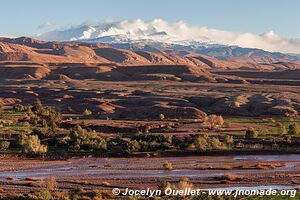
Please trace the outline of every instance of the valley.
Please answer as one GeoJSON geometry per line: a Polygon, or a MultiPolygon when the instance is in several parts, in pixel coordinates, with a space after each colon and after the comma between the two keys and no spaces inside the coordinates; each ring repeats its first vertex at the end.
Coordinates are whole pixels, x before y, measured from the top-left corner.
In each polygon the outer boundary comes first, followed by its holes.
{"type": "Polygon", "coordinates": [[[172,53],[122,49],[99,43],[75,42],[49,42],[23,37],[14,39],[0,38],[0,136],[1,162],[8,164],[0,166],[0,175],[1,193],[11,197],[15,191],[25,196],[38,195],[40,190],[49,192],[53,195],[72,196],[100,196],[105,199],[112,199],[111,189],[115,187],[121,188],[130,187],[138,189],[163,187],[167,185],[178,188],[180,184],[192,185],[200,188],[265,187],[269,186],[299,190],[299,163],[300,123],[299,119],[300,105],[300,81],[298,77],[300,62],[294,57],[284,56],[270,59],[273,55],[244,58],[244,56],[225,59],[189,52],[183,55],[172,53]]]}

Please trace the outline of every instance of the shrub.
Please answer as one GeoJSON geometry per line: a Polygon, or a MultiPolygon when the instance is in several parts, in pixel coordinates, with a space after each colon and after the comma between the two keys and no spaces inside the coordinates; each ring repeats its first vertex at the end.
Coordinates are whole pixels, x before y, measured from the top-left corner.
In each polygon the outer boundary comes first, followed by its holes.
{"type": "Polygon", "coordinates": [[[45,187],[50,190],[53,190],[57,188],[57,182],[55,176],[50,176],[46,181],[45,187]]]}
{"type": "Polygon", "coordinates": [[[138,152],[140,149],[140,143],[138,141],[134,140],[132,141],[128,141],[130,142],[126,143],[125,150],[124,149],[125,152],[130,154],[131,153],[138,152]]]}
{"type": "Polygon", "coordinates": [[[167,161],[167,163],[166,161],[163,165],[164,170],[173,170],[173,168],[172,163],[167,161]]]}
{"type": "Polygon", "coordinates": [[[11,142],[5,141],[1,141],[0,144],[0,150],[4,151],[9,149],[10,143],[11,142]]]}
{"type": "Polygon", "coordinates": [[[85,112],[84,110],[83,115],[87,116],[92,115],[92,111],[91,111],[87,109],[85,109],[85,112]]]}
{"type": "Polygon", "coordinates": [[[289,125],[289,127],[288,134],[291,135],[296,135],[300,134],[300,128],[298,124],[296,123],[294,124],[289,125]]]}
{"type": "Polygon", "coordinates": [[[198,150],[203,151],[207,150],[208,144],[208,138],[207,134],[200,134],[202,135],[198,135],[196,138],[196,139],[194,143],[195,143],[195,146],[198,150]]]}
{"type": "Polygon", "coordinates": [[[250,139],[257,138],[258,136],[257,130],[256,132],[254,129],[247,129],[245,134],[245,138],[250,139]]]}
{"type": "Polygon", "coordinates": [[[43,107],[43,106],[40,100],[38,98],[34,103],[32,110],[38,112],[42,111],[43,107]]]}
{"type": "Polygon", "coordinates": [[[45,200],[50,200],[54,199],[50,191],[48,190],[41,190],[43,191],[36,192],[33,194],[29,194],[28,199],[36,199],[40,200],[38,199],[45,200]]]}
{"type": "Polygon", "coordinates": [[[37,135],[33,135],[25,138],[23,145],[24,151],[25,153],[34,154],[43,154],[47,153],[48,147],[45,145],[41,145],[41,142],[37,135]]]}
{"type": "Polygon", "coordinates": [[[163,121],[165,120],[165,116],[162,114],[160,114],[159,117],[160,120],[163,121]]]}
{"type": "Polygon", "coordinates": [[[225,147],[223,143],[219,141],[220,140],[216,138],[212,138],[210,139],[209,140],[209,149],[216,150],[220,149],[224,149],[225,147]]]}
{"type": "Polygon", "coordinates": [[[285,141],[289,144],[293,143],[292,142],[292,137],[289,135],[285,135],[287,136],[284,136],[285,141]]]}
{"type": "Polygon", "coordinates": [[[24,106],[20,104],[16,104],[13,108],[14,110],[18,112],[22,112],[26,111],[26,107],[24,107],[24,106]]]}
{"type": "Polygon", "coordinates": [[[17,141],[19,145],[23,145],[26,137],[27,137],[25,133],[23,132],[18,135],[18,140],[17,141]]]}
{"type": "Polygon", "coordinates": [[[180,189],[192,188],[193,185],[188,178],[184,177],[180,179],[178,185],[177,183],[177,188],[180,189]]]}

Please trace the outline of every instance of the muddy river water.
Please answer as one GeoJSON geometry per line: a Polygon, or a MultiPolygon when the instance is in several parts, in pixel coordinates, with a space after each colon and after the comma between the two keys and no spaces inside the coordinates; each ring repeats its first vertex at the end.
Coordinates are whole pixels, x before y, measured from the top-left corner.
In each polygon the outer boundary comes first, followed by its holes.
{"type": "MultiPolygon", "coordinates": [[[[287,174],[293,174],[294,178],[300,177],[300,155],[296,154],[289,155],[248,155],[226,156],[203,156],[181,157],[135,158],[73,158],[62,161],[46,161],[30,160],[30,162],[23,162],[29,164],[23,164],[17,160],[1,160],[0,179],[3,180],[8,179],[17,180],[23,180],[29,177],[39,179],[54,176],[59,180],[74,178],[80,179],[86,177],[97,177],[106,180],[146,179],[168,179],[166,180],[178,179],[181,177],[187,177],[202,184],[201,180],[210,180],[210,178],[217,178],[229,174],[241,177],[262,177],[266,176],[266,178],[275,176],[276,173],[287,174]],[[273,164],[281,164],[280,166],[266,169],[256,168],[244,168],[235,166],[251,166],[259,164],[273,164]],[[173,164],[173,170],[164,170],[162,166],[167,160],[173,164]],[[4,167],[4,165],[11,165],[11,167],[4,167]]],[[[299,188],[298,184],[292,185],[286,182],[282,184],[270,182],[262,182],[257,178],[257,185],[254,179],[251,184],[251,187],[266,187],[271,184],[273,188],[299,188]]]]}

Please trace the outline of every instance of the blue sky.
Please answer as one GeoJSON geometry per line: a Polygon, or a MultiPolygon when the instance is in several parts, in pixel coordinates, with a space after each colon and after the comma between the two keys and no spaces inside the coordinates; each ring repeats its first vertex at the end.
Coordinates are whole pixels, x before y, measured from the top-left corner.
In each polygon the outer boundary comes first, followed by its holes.
{"type": "Polygon", "coordinates": [[[66,26],[79,24],[86,21],[93,22],[98,22],[105,19],[121,20],[139,18],[145,20],[152,20],[158,18],[171,22],[182,20],[191,25],[204,26],[223,30],[241,32],[249,32],[259,34],[266,31],[273,30],[280,35],[286,37],[293,37],[300,36],[300,26],[297,25],[300,18],[300,0],[143,0],[42,0],[2,0],[0,6],[0,34],[25,35],[30,35],[44,31],[37,28],[42,24],[49,22],[53,23],[52,29],[59,29],[66,26]]]}

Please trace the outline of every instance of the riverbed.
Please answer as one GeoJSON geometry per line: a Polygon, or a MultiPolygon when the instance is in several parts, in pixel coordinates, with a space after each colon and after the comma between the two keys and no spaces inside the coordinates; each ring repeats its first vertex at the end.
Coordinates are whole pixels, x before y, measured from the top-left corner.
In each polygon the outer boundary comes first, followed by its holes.
{"type": "Polygon", "coordinates": [[[109,189],[110,187],[155,188],[165,180],[176,185],[182,177],[189,179],[193,186],[200,188],[210,188],[251,187],[255,188],[264,187],[298,189],[300,185],[300,155],[296,154],[288,155],[247,155],[225,156],[202,156],[180,157],[162,157],[140,158],[73,158],[66,160],[47,160],[16,158],[4,158],[0,160],[0,179],[2,186],[8,190],[19,188],[24,191],[35,189],[28,186],[24,183],[46,180],[50,177],[55,177],[60,188],[83,188],[87,190],[98,189],[109,189]],[[165,170],[162,165],[167,161],[172,163],[173,170],[165,170]],[[231,180],[226,180],[227,176],[235,177],[231,180]]]}

